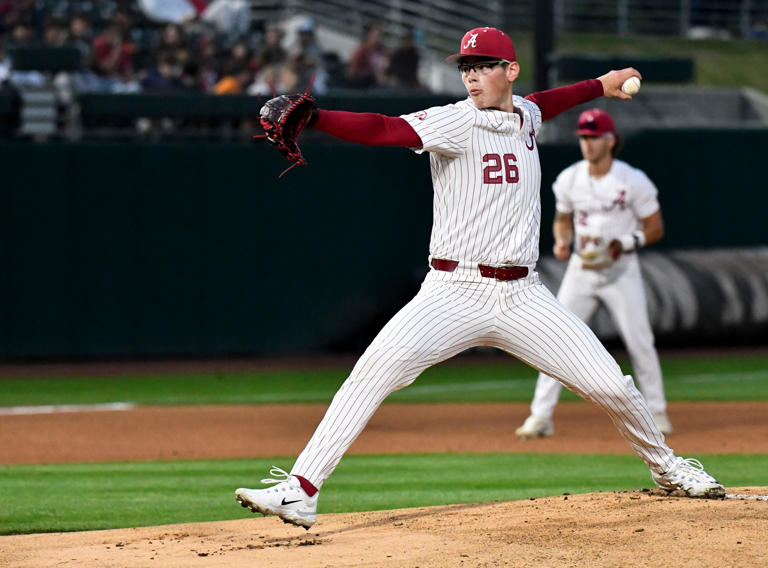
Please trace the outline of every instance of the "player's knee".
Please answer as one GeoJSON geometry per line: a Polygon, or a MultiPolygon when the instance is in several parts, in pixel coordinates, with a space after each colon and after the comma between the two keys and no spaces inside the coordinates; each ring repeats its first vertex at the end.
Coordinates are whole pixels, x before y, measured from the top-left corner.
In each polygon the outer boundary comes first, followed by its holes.
{"type": "Polygon", "coordinates": [[[413,383],[420,373],[431,364],[426,355],[410,348],[398,348],[390,346],[372,346],[364,354],[355,366],[348,380],[355,382],[361,381],[368,382],[391,392],[401,389],[413,383]]]}
{"type": "Polygon", "coordinates": [[[600,403],[611,403],[623,401],[630,397],[631,393],[634,388],[634,383],[632,377],[628,375],[613,375],[601,381],[594,388],[590,390],[590,398],[600,403]]]}

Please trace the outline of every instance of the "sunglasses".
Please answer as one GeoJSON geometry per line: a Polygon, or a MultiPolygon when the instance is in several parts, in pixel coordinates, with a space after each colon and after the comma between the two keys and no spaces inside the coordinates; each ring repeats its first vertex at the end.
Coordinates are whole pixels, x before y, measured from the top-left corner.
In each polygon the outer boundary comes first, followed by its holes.
{"type": "Polygon", "coordinates": [[[499,60],[484,61],[471,64],[459,64],[458,67],[459,71],[463,74],[467,74],[473,70],[480,75],[488,75],[496,66],[504,64],[509,64],[510,62],[504,59],[499,60]]]}

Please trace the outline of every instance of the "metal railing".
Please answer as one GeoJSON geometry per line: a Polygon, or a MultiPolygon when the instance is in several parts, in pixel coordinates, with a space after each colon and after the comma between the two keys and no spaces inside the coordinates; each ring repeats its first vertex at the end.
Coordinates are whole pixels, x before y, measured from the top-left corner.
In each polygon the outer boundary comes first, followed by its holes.
{"type": "MultiPolygon", "coordinates": [[[[254,18],[265,21],[283,19],[300,12],[309,14],[322,24],[356,36],[363,24],[376,21],[390,36],[398,36],[404,29],[415,28],[423,31],[425,48],[443,51],[449,42],[452,47],[457,33],[479,25],[504,26],[511,30],[532,30],[534,22],[535,0],[500,1],[410,0],[288,0],[281,2],[270,0],[252,0],[254,18]]],[[[623,35],[637,34],[694,37],[715,37],[768,38],[768,0],[555,0],[556,29],[557,33],[599,33],[623,35]]]]}
{"type": "MultiPolygon", "coordinates": [[[[482,25],[501,26],[502,2],[498,0],[480,3],[476,2],[459,2],[452,0],[369,0],[362,2],[355,0],[288,0],[282,4],[283,10],[266,15],[271,19],[285,18],[298,13],[310,16],[319,24],[354,37],[359,37],[364,24],[375,22],[382,29],[384,36],[393,42],[407,31],[414,31],[421,46],[427,50],[439,52],[454,49],[458,38],[465,30],[482,25]]],[[[524,7],[530,3],[522,2],[524,7]]]]}

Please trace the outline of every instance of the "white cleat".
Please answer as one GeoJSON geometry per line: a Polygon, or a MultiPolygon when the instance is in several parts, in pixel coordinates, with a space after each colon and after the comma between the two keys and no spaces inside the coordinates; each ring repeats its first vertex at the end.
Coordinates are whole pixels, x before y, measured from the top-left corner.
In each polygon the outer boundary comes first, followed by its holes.
{"type": "Polygon", "coordinates": [[[273,466],[269,474],[284,479],[277,479],[266,478],[260,481],[265,484],[277,484],[270,488],[264,489],[256,489],[238,488],[235,493],[236,499],[243,507],[248,508],[254,513],[258,512],[264,515],[276,515],[286,523],[292,524],[308,529],[316,522],[318,493],[311,497],[304,491],[296,477],[288,474],[283,470],[273,466]]]}
{"type": "Polygon", "coordinates": [[[554,426],[551,420],[531,415],[530,415],[519,428],[516,429],[515,433],[518,438],[522,440],[526,440],[552,436],[554,432],[554,426]]]}
{"type": "Polygon", "coordinates": [[[698,460],[691,458],[686,459],[678,457],[674,465],[666,473],[658,474],[651,472],[653,480],[659,487],[670,492],[680,490],[690,497],[713,498],[724,498],[725,490],[722,484],[704,470],[702,465],[698,460]]]}
{"type": "Polygon", "coordinates": [[[666,436],[673,432],[673,428],[669,419],[665,411],[658,413],[654,413],[653,418],[656,425],[660,432],[666,436]]]}

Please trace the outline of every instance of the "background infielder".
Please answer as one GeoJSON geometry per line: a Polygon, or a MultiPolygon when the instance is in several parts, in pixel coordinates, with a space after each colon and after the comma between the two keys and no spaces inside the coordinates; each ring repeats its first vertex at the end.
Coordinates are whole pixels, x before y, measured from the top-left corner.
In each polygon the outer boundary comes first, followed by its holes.
{"type": "MultiPolygon", "coordinates": [[[[602,77],[522,98],[513,95],[513,84],[520,71],[510,37],[494,28],[476,28],[464,34],[457,57],[468,99],[398,117],[318,110],[311,126],[346,140],[373,145],[411,146],[417,153],[429,152],[434,192],[430,263],[431,267],[418,294],[389,321],[369,346],[338,391],[318,427],[289,474],[278,468],[271,469],[270,489],[236,489],[236,500],[253,511],[277,515],[286,522],[309,528],[315,521],[319,489],[385,398],[395,390],[409,386],[423,370],[474,346],[487,345],[503,349],[598,404],[650,469],[655,483],[668,490],[680,489],[689,496],[722,497],[725,489],[695,461],[676,457],[665,441],[640,393],[583,321],[562,306],[540,281],[534,269],[538,257],[541,171],[535,139],[542,121],[572,106],[603,95],[630,100],[619,88],[628,77],[640,75],[633,68],[610,72],[602,77]]],[[[380,259],[384,265],[397,259],[380,259]]]]}
{"type": "MultiPolygon", "coordinates": [[[[618,142],[614,121],[608,113],[598,108],[581,113],[577,125],[583,159],[564,170],[553,184],[556,201],[556,214],[553,228],[555,237],[554,254],[560,260],[570,260],[557,296],[562,303],[587,323],[600,303],[604,303],[612,316],[628,351],[638,384],[659,429],[664,435],[673,432],[667,414],[662,375],[649,319],[640,268],[636,250],[659,240],[664,232],[656,186],[643,172],[615,158],[618,142]],[[571,256],[571,245],[576,254],[571,256]]],[[[554,431],[552,416],[563,387],[558,381],[542,373],[538,376],[530,415],[515,434],[523,439],[551,436],[554,431]]]]}

